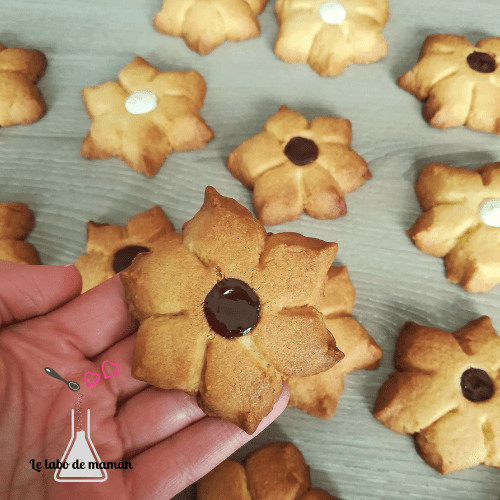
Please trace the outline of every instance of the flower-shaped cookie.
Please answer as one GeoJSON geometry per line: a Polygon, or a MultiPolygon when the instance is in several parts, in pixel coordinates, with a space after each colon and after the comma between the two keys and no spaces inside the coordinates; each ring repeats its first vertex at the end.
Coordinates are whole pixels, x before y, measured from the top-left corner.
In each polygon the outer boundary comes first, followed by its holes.
{"type": "Polygon", "coordinates": [[[418,62],[411,70],[400,77],[397,83],[404,89],[416,96],[419,100],[424,101],[423,116],[432,126],[442,129],[464,125],[470,128],[485,132],[500,134],[500,37],[493,37],[482,39],[475,45],[470,44],[465,37],[453,35],[432,35],[425,39],[418,62]]]}
{"type": "Polygon", "coordinates": [[[320,219],[334,219],[346,214],[345,194],[353,191],[362,185],[371,175],[366,162],[349,147],[352,139],[352,130],[350,120],[328,117],[317,117],[309,123],[306,118],[297,112],[282,105],[278,112],[267,120],[264,131],[245,141],[236,149],[231,152],[227,160],[227,169],[248,188],[253,190],[253,204],[259,219],[264,225],[272,225],[298,219],[303,211],[313,217],[320,219]]]}
{"type": "Polygon", "coordinates": [[[34,215],[25,203],[0,203],[0,260],[36,265],[40,263],[39,257],[35,248],[30,244],[22,240],[30,233],[34,226],[34,215]]]}
{"type": "Polygon", "coordinates": [[[261,448],[248,455],[244,466],[234,461],[226,460],[197,482],[197,500],[314,500],[337,500],[324,490],[317,488],[311,489],[310,469],[306,464],[303,456],[300,452],[292,443],[282,442],[276,442],[261,448]]]}
{"type": "Polygon", "coordinates": [[[321,76],[336,76],[343,72],[347,66],[356,63],[368,63],[375,62],[385,57],[387,53],[387,44],[381,32],[389,18],[388,0],[277,0],[275,4],[276,17],[280,28],[275,43],[274,50],[276,55],[286,62],[294,63],[298,62],[306,63],[321,76]]]}
{"type": "Polygon", "coordinates": [[[82,277],[82,293],[98,285],[128,267],[139,253],[151,251],[160,244],[158,240],[163,237],[181,238],[178,234],[174,232],[173,226],[159,205],[151,209],[135,216],[128,221],[126,227],[91,222],[87,222],[87,238],[86,253],[79,258],[75,263],[82,277]]]}
{"type": "Polygon", "coordinates": [[[132,311],[141,322],[137,335],[132,372],[134,377],[161,388],[182,390],[197,397],[200,407],[208,414],[222,417],[235,423],[248,433],[254,432],[261,419],[268,414],[281,393],[283,378],[293,376],[308,376],[327,370],[343,357],[317,308],[323,298],[328,269],[339,245],[290,233],[268,235],[263,227],[248,211],[234,200],[220,196],[213,188],[207,187],[203,206],[195,216],[183,226],[182,239],[166,239],[163,249],[137,256],[131,266],[121,273],[132,311]]]}
{"type": "Polygon", "coordinates": [[[490,318],[483,316],[453,333],[409,323],[405,324],[398,339],[395,356],[395,365],[398,371],[391,374],[380,391],[374,412],[375,417],[391,430],[400,433],[414,433],[419,452],[429,465],[441,473],[445,474],[482,464],[490,466],[500,467],[500,338],[493,328],[490,318]]]}
{"type": "Polygon", "coordinates": [[[461,285],[469,292],[487,292],[500,282],[500,162],[485,165],[477,170],[470,170],[437,163],[429,164],[422,169],[415,188],[423,213],[408,232],[420,251],[445,259],[448,280],[461,285]]]}
{"type": "Polygon", "coordinates": [[[45,111],[45,104],[41,93],[35,85],[36,81],[44,74],[47,62],[43,53],[37,50],[18,48],[7,48],[0,43],[0,126],[5,127],[20,124],[29,124],[38,120],[45,111]]]}
{"type": "Polygon", "coordinates": [[[290,391],[289,405],[300,409],[315,417],[328,419],[335,414],[339,398],[344,390],[344,377],[351,372],[362,369],[377,369],[382,355],[382,351],[375,341],[361,325],[351,317],[355,298],[355,290],[349,277],[347,267],[332,267],[328,270],[328,279],[325,289],[325,296],[319,310],[324,315],[327,328],[334,336],[337,346],[345,355],[344,359],[327,371],[307,377],[293,377],[287,380],[290,391]]]}
{"type": "Polygon", "coordinates": [[[102,158],[118,157],[127,163],[132,169],[149,177],[156,174],[168,155],[173,151],[184,151],[203,148],[214,134],[200,116],[207,85],[201,75],[195,71],[162,73],[140,57],[135,57],[131,63],[121,70],[118,76],[118,82],[107,82],[100,86],[84,88],[82,92],[83,99],[92,123],[89,133],[82,143],[81,155],[86,158],[102,158]]]}
{"type": "Polygon", "coordinates": [[[183,37],[188,47],[202,55],[209,53],[226,40],[233,41],[240,41],[259,36],[260,32],[260,26],[256,16],[264,10],[267,0],[164,0],[162,8],[155,17],[153,23],[154,27],[158,32],[178,37],[183,37]]]}

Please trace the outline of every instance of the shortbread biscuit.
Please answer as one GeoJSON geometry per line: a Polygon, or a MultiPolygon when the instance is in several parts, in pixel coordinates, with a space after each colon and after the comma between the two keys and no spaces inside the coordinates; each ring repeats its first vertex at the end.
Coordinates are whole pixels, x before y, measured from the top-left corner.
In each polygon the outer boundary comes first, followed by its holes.
{"type": "Polygon", "coordinates": [[[20,48],[7,48],[0,43],[0,126],[3,127],[21,124],[26,125],[36,121],[45,113],[45,104],[41,93],[35,84],[44,73],[47,62],[44,54],[40,51],[20,48]]]}
{"type": "Polygon", "coordinates": [[[118,82],[107,82],[100,86],[84,88],[82,92],[83,99],[92,123],[89,133],[82,144],[81,155],[86,158],[100,159],[118,157],[127,163],[132,169],[149,177],[155,175],[171,152],[204,148],[213,135],[212,131],[203,120],[200,114],[206,91],[206,85],[202,76],[196,71],[162,73],[140,57],[135,57],[131,63],[121,70],[118,76],[118,82]]]}
{"type": "Polygon", "coordinates": [[[87,236],[86,253],[79,258],[75,263],[82,277],[82,293],[94,287],[127,268],[139,253],[153,251],[161,237],[181,238],[178,234],[174,232],[174,228],[161,207],[156,206],[151,209],[137,215],[130,219],[125,227],[100,223],[88,222],[87,227],[87,236]]]}
{"type": "Polygon", "coordinates": [[[225,41],[240,41],[252,38],[258,37],[260,33],[260,26],[256,16],[264,10],[267,0],[164,0],[162,8],[154,18],[153,26],[158,32],[178,37],[183,37],[188,47],[202,55],[207,54],[225,41]]]}
{"type": "Polygon", "coordinates": [[[132,372],[133,377],[165,389],[179,389],[197,397],[198,403],[205,413],[230,420],[248,433],[253,433],[262,419],[269,413],[279,397],[284,377],[313,375],[330,368],[343,357],[317,308],[322,302],[328,269],[334,259],[338,245],[292,233],[268,234],[260,222],[252,217],[251,213],[232,199],[223,197],[212,187],[207,187],[203,207],[182,229],[182,239],[170,239],[164,242],[163,248],[136,256],[131,266],[121,273],[131,311],[141,322],[137,335],[132,372]]]}
{"type": "Polygon", "coordinates": [[[339,398],[344,390],[344,377],[351,372],[362,369],[377,369],[382,355],[382,350],[362,325],[351,317],[355,298],[355,291],[345,266],[339,267],[333,267],[329,268],[324,300],[318,311],[323,313],[328,330],[333,334],[338,348],[346,355],[340,362],[325,372],[307,377],[293,377],[287,380],[290,391],[289,405],[297,408],[315,417],[327,419],[335,414],[339,398]]]}
{"type": "Polygon", "coordinates": [[[234,461],[226,460],[197,482],[197,500],[337,500],[319,487],[311,489],[310,470],[300,452],[292,443],[282,442],[276,442],[261,448],[248,455],[244,466],[234,461]]]}
{"type": "Polygon", "coordinates": [[[424,42],[418,62],[411,70],[400,77],[397,83],[404,89],[416,96],[419,100],[424,101],[423,116],[432,126],[442,129],[464,125],[470,128],[485,132],[500,134],[500,37],[484,38],[473,46],[465,37],[439,34],[427,37],[424,42]]]}
{"type": "Polygon", "coordinates": [[[22,203],[13,202],[11,203],[0,203],[0,260],[36,265],[40,263],[39,257],[35,248],[24,240],[34,227],[34,218],[33,214],[26,204],[22,203]]]}
{"type": "Polygon", "coordinates": [[[500,468],[500,338],[493,328],[490,318],[483,316],[453,333],[409,323],[405,324],[398,339],[395,356],[395,366],[398,371],[391,374],[388,380],[381,388],[374,412],[375,417],[390,429],[398,433],[415,434],[417,449],[427,463],[443,475],[482,464],[500,468]]]}
{"type": "Polygon", "coordinates": [[[438,163],[429,164],[422,169],[415,188],[423,213],[408,232],[418,248],[423,252],[445,259],[448,280],[454,283],[458,283],[470,292],[487,292],[500,282],[500,162],[485,165],[475,170],[471,170],[438,163]]]}
{"type": "Polygon", "coordinates": [[[351,123],[346,119],[327,117],[316,117],[309,124],[306,118],[297,112],[281,106],[278,112],[269,118],[264,127],[264,131],[245,141],[228,155],[227,166],[230,172],[248,188],[253,190],[253,201],[255,210],[260,221],[265,225],[273,225],[298,219],[303,211],[313,217],[320,219],[334,219],[347,213],[344,195],[353,191],[362,185],[371,175],[366,162],[350,148],[352,137],[351,123]]]}
{"type": "Polygon", "coordinates": [[[357,63],[370,63],[378,61],[387,55],[387,44],[382,34],[382,30],[389,19],[388,0],[341,0],[337,1],[321,0],[277,0],[275,4],[276,17],[280,28],[274,46],[274,53],[283,60],[290,63],[306,63],[321,76],[337,76],[348,66],[357,63]]]}

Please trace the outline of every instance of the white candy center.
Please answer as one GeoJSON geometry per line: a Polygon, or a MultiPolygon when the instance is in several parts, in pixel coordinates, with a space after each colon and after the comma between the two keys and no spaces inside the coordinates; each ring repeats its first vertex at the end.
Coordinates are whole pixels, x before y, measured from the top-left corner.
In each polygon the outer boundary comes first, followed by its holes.
{"type": "Polygon", "coordinates": [[[480,210],[480,216],[484,224],[493,227],[500,227],[500,199],[489,199],[482,203],[480,210]]]}
{"type": "Polygon", "coordinates": [[[321,17],[326,23],[333,24],[341,24],[344,20],[346,16],[346,12],[343,6],[339,2],[335,1],[327,1],[320,6],[319,12],[321,17]]]}
{"type": "Polygon", "coordinates": [[[155,109],[157,104],[157,100],[156,96],[153,92],[147,91],[137,91],[128,96],[125,102],[125,106],[128,112],[135,114],[142,114],[147,113],[155,109]]]}

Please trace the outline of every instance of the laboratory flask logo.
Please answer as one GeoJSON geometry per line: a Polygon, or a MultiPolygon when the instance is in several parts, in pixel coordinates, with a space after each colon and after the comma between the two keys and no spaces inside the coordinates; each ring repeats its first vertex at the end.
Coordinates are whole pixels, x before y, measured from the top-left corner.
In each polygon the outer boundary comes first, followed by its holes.
{"type": "Polygon", "coordinates": [[[87,410],[87,431],[81,430],[75,433],[74,409],[71,410],[71,438],[60,462],[66,465],[55,471],[54,477],[55,481],[62,482],[103,482],[107,480],[107,473],[105,469],[99,469],[100,459],[90,437],[90,409],[87,410]]]}

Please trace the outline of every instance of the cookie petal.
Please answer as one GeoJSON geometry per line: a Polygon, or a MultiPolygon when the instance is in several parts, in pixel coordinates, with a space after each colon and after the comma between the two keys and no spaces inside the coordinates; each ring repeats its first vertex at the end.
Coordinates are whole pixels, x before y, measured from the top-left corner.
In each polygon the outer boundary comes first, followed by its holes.
{"type": "Polygon", "coordinates": [[[110,259],[108,254],[94,252],[90,252],[79,257],[74,264],[77,268],[82,278],[82,288],[81,293],[84,293],[90,289],[102,283],[113,276],[115,274],[109,264],[110,259]]]}
{"type": "Polygon", "coordinates": [[[300,133],[308,128],[308,123],[306,118],[299,113],[284,106],[281,106],[278,112],[267,120],[264,129],[274,135],[280,142],[284,143],[288,142],[291,138],[302,134],[300,133]]]}
{"type": "MultiPolygon", "coordinates": [[[[296,11],[286,17],[281,24],[274,46],[274,51],[277,56],[283,60],[291,63],[300,62],[307,62],[311,49],[318,34],[325,24],[315,12],[296,11]]],[[[281,18],[285,18],[282,14],[281,18]]]]}
{"type": "Polygon", "coordinates": [[[219,279],[217,272],[214,268],[206,266],[181,243],[178,238],[165,238],[164,247],[147,254],[139,254],[134,260],[131,266],[121,272],[121,279],[125,286],[128,298],[132,304],[137,315],[143,319],[147,317],[168,314],[180,314],[192,309],[192,303],[199,309],[199,314],[203,314],[203,300],[219,279]]]}
{"type": "Polygon", "coordinates": [[[41,93],[36,86],[32,83],[21,73],[9,72],[0,72],[0,126],[4,127],[21,124],[25,125],[35,122],[42,116],[45,111],[45,105],[41,93]]]}
{"type": "Polygon", "coordinates": [[[446,267],[448,280],[454,283],[458,283],[470,292],[484,293],[496,286],[500,281],[500,232],[497,228],[480,224],[475,230],[465,234],[445,258],[446,267]]]}
{"type": "Polygon", "coordinates": [[[266,360],[280,372],[286,376],[304,376],[313,375],[329,369],[344,356],[336,347],[334,338],[325,326],[322,315],[315,309],[311,307],[302,307],[282,310],[276,313],[263,307],[261,319],[251,334],[255,344],[266,360]]]}
{"type": "Polygon", "coordinates": [[[196,0],[164,0],[161,10],[156,15],[153,22],[153,26],[158,32],[178,37],[182,36],[183,32],[184,21],[186,17],[186,13],[191,9],[196,2],[196,0]]]}
{"type": "Polygon", "coordinates": [[[477,363],[484,368],[489,369],[494,372],[500,370],[500,337],[494,329],[490,317],[484,316],[476,320],[471,321],[465,326],[454,333],[454,334],[462,348],[469,356],[473,356],[470,362],[477,363]]]}
{"type": "Polygon", "coordinates": [[[301,172],[304,210],[309,215],[318,219],[334,219],[346,215],[347,210],[343,193],[339,185],[327,170],[316,164],[304,166],[301,172]]]}
{"type": "Polygon", "coordinates": [[[344,195],[349,193],[360,187],[364,182],[372,177],[372,175],[365,160],[351,149],[343,145],[338,144],[320,143],[320,154],[316,162],[328,171],[335,180],[344,195]]]}
{"type": "Polygon", "coordinates": [[[311,486],[310,477],[310,471],[300,451],[291,443],[282,443],[278,442],[259,449],[250,454],[245,461],[245,469],[247,476],[248,488],[252,499],[257,500],[277,499],[290,500],[301,499],[311,486]]]}
{"type": "Polygon", "coordinates": [[[426,57],[432,54],[452,54],[456,52],[464,53],[471,50],[473,47],[469,42],[466,37],[456,35],[442,34],[437,34],[426,37],[421,51],[420,58],[426,57]]]}
{"type": "Polygon", "coordinates": [[[391,374],[380,390],[374,411],[374,417],[394,432],[410,434],[418,432],[428,427],[445,415],[458,407],[463,397],[458,390],[450,389],[449,374],[428,375],[416,372],[396,372],[391,374]]]}
{"type": "Polygon", "coordinates": [[[383,58],[387,55],[387,44],[380,30],[383,26],[376,20],[369,16],[362,14],[348,15],[348,40],[351,45],[352,61],[356,63],[365,63],[375,62],[383,58]]]}
{"type": "Polygon", "coordinates": [[[145,241],[151,242],[157,239],[161,235],[169,233],[174,231],[174,227],[161,207],[157,205],[152,208],[133,217],[127,222],[126,229],[129,237],[139,238],[145,241]]]}
{"type": "Polygon", "coordinates": [[[315,37],[307,61],[311,68],[321,76],[336,76],[343,72],[346,66],[355,62],[352,45],[348,42],[347,35],[347,26],[343,28],[341,25],[332,25],[324,23],[315,37]]]}
{"type": "Polygon", "coordinates": [[[407,322],[403,327],[397,342],[395,358],[395,363],[398,370],[420,371],[423,373],[437,373],[443,368],[443,360],[446,359],[450,365],[457,366],[461,366],[467,363],[468,358],[452,334],[446,331],[422,326],[412,322],[407,322]]]}
{"type": "Polygon", "coordinates": [[[476,43],[476,47],[480,49],[485,52],[489,52],[496,55],[500,55],[500,37],[490,37],[481,40],[476,43]]]}
{"type": "Polygon", "coordinates": [[[140,56],[135,56],[131,63],[125,66],[118,74],[118,82],[129,94],[141,90],[146,90],[145,86],[161,73],[140,56]]]}
{"type": "Polygon", "coordinates": [[[476,91],[476,82],[468,75],[461,73],[457,73],[448,76],[432,86],[429,90],[426,102],[423,108],[423,116],[434,127],[443,129],[460,126],[466,124],[469,120],[469,116],[474,105],[473,97],[476,91]]]}
{"type": "Polygon", "coordinates": [[[328,243],[318,239],[308,238],[295,233],[281,233],[271,235],[267,240],[261,257],[258,278],[260,284],[258,292],[263,307],[272,307],[276,310],[306,305],[317,306],[322,302],[327,272],[336,254],[338,247],[337,243],[328,243]]]}
{"type": "Polygon", "coordinates": [[[448,53],[441,53],[439,52],[430,54],[420,60],[413,68],[398,79],[398,85],[415,96],[420,100],[426,99],[429,95],[430,90],[438,83],[458,74],[460,66],[448,53]]]}
{"type": "Polygon", "coordinates": [[[208,53],[225,41],[225,30],[224,21],[218,10],[213,8],[213,5],[209,2],[202,2],[198,1],[186,12],[183,26],[182,35],[186,43],[190,49],[199,52],[202,56],[208,53]]]}
{"type": "Polygon", "coordinates": [[[448,474],[484,463],[487,455],[481,421],[481,415],[476,408],[472,408],[467,405],[467,407],[454,410],[443,416],[433,424],[416,435],[416,443],[420,453],[425,459],[428,464],[442,474],[448,474]]]}
{"type": "Polygon", "coordinates": [[[0,240],[0,260],[4,260],[14,262],[18,262],[26,264],[38,265],[40,262],[38,254],[35,248],[30,244],[24,241],[4,239],[0,240]]]}
{"type": "Polygon", "coordinates": [[[34,227],[34,215],[25,203],[10,202],[10,203],[0,203],[0,239],[13,239],[20,240],[26,237],[34,227]]]}
{"type": "Polygon", "coordinates": [[[283,164],[287,161],[283,151],[283,147],[272,133],[264,131],[243,142],[234,150],[230,153],[226,163],[227,167],[234,177],[240,180],[247,188],[252,189],[257,179],[264,173],[271,169],[283,164]]]}
{"type": "Polygon", "coordinates": [[[325,142],[345,145],[347,147],[351,144],[352,138],[352,126],[349,120],[340,118],[324,117],[317,117],[312,120],[309,128],[315,139],[319,142],[325,142]]]}
{"type": "Polygon", "coordinates": [[[285,164],[269,170],[262,174],[255,182],[253,193],[253,205],[258,218],[264,225],[274,225],[298,219],[303,211],[304,207],[302,194],[300,189],[301,169],[287,161],[285,164]]]}
{"type": "Polygon", "coordinates": [[[306,413],[317,418],[330,419],[335,413],[338,405],[338,401],[344,390],[344,375],[340,366],[343,360],[331,368],[321,373],[315,375],[303,377],[292,377],[287,380],[290,392],[289,406],[297,408],[306,413]]]}
{"type": "Polygon", "coordinates": [[[422,209],[426,211],[439,204],[450,203],[465,203],[470,197],[471,193],[483,190],[483,182],[480,175],[476,171],[462,168],[453,167],[449,165],[438,163],[432,163],[425,166],[420,173],[415,188],[422,209]]]}
{"type": "Polygon", "coordinates": [[[415,244],[422,252],[439,257],[443,257],[448,254],[451,250],[458,242],[464,233],[479,223],[479,215],[477,210],[473,211],[469,207],[462,204],[442,204],[432,208],[420,216],[407,234],[412,238],[415,244]]]}
{"type": "Polygon", "coordinates": [[[209,329],[208,325],[201,316],[181,314],[173,316],[151,317],[145,320],[139,328],[135,345],[132,373],[133,377],[164,389],[180,389],[192,395],[198,391],[205,358],[205,353],[209,335],[209,329]]]}
{"type": "Polygon", "coordinates": [[[227,498],[234,500],[252,500],[247,488],[247,481],[244,467],[239,463],[229,460],[225,460],[220,464],[199,480],[197,484],[196,495],[197,500],[209,500],[227,498]]]}
{"type": "Polygon", "coordinates": [[[167,72],[158,74],[152,81],[150,85],[151,90],[159,96],[183,97],[190,100],[194,105],[198,109],[203,107],[204,100],[206,93],[206,83],[202,76],[197,71],[179,72],[167,72]]]}
{"type": "Polygon", "coordinates": [[[493,133],[500,133],[500,80],[498,86],[492,85],[492,81],[488,82],[480,82],[476,85],[471,106],[470,111],[465,124],[473,129],[493,133]]]}
{"type": "Polygon", "coordinates": [[[125,117],[126,113],[126,109],[124,105],[127,95],[126,91],[120,87],[116,82],[107,82],[101,85],[93,87],[87,87],[82,90],[82,96],[88,113],[91,118],[94,119],[101,115],[108,113],[118,113],[125,117]]]}
{"type": "Polygon", "coordinates": [[[344,375],[363,368],[374,369],[378,367],[378,363],[382,355],[382,351],[368,333],[360,324],[350,317],[343,318],[325,319],[326,326],[333,334],[337,343],[337,347],[345,354],[345,358],[327,371],[307,377],[291,377],[287,382],[290,389],[290,400],[289,405],[300,409],[313,416],[327,419],[333,416],[337,407],[338,401],[344,390],[344,375]]]}
{"type": "Polygon", "coordinates": [[[208,344],[202,384],[200,388],[199,405],[207,414],[213,414],[231,421],[250,434],[254,432],[260,422],[272,409],[280,395],[282,387],[282,378],[256,351],[250,338],[226,339],[216,335],[208,344]]]}
{"type": "Polygon", "coordinates": [[[342,317],[340,318],[325,318],[325,324],[336,340],[337,346],[345,355],[345,358],[340,361],[337,365],[343,374],[346,375],[354,371],[362,369],[374,369],[378,368],[378,363],[382,356],[382,351],[381,349],[363,326],[351,317],[342,317]]]}
{"type": "Polygon", "coordinates": [[[328,278],[325,287],[324,297],[318,310],[326,317],[346,316],[352,314],[355,298],[355,290],[349,277],[346,266],[337,267],[332,265],[328,270],[328,278]]]}
{"type": "Polygon", "coordinates": [[[260,26],[248,2],[244,0],[217,0],[214,4],[221,18],[223,19],[225,35],[225,39],[232,41],[239,41],[257,37],[260,33],[260,26]]]}
{"type": "Polygon", "coordinates": [[[232,199],[221,196],[214,188],[207,186],[203,205],[196,215],[182,227],[183,243],[207,265],[219,268],[224,277],[231,277],[248,281],[254,269],[258,266],[260,255],[264,249],[267,234],[261,223],[253,217],[249,211],[232,199]],[[241,265],[242,260],[246,265],[241,265]]]}
{"type": "Polygon", "coordinates": [[[45,55],[40,51],[21,48],[6,48],[3,46],[0,47],[0,72],[14,72],[24,75],[29,82],[34,83],[44,74],[47,62],[45,55]]]}

